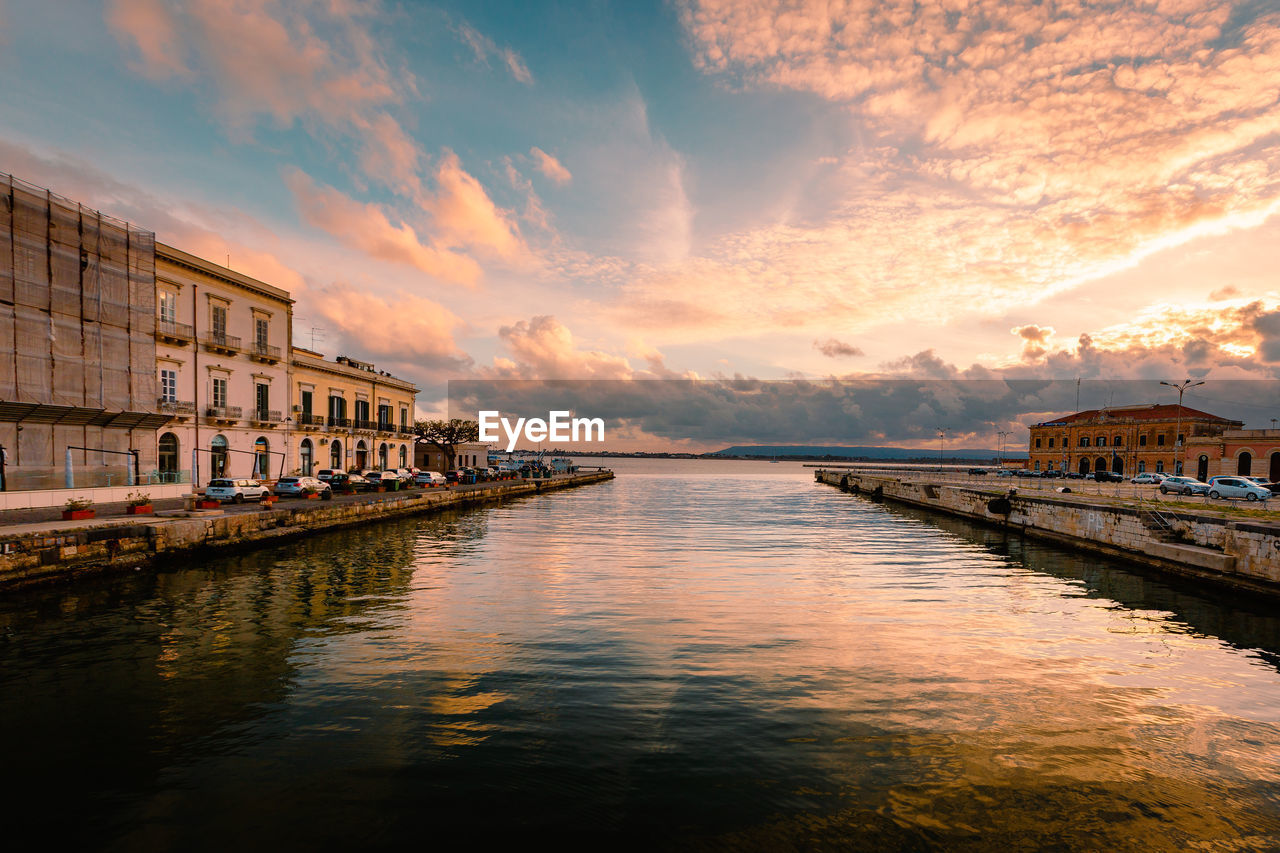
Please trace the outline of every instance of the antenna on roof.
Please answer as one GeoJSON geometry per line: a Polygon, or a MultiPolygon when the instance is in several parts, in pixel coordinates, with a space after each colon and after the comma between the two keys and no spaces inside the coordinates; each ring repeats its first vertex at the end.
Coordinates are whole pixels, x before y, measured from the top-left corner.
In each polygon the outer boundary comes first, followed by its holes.
{"type": "Polygon", "coordinates": [[[1077,379],[1077,383],[1076,404],[1075,409],[1078,413],[1080,410],[1080,385],[1081,381],[1079,377],[1077,379]]]}

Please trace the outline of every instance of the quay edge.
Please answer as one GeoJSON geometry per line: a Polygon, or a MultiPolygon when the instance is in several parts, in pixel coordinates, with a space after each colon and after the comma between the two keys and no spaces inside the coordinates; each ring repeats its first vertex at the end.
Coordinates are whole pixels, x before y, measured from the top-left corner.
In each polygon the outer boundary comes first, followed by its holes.
{"type": "Polygon", "coordinates": [[[1231,589],[1280,598],[1280,523],[1232,518],[1177,508],[1172,530],[1159,527],[1142,508],[1099,504],[1065,495],[1019,495],[1015,489],[931,483],[927,476],[908,478],[860,473],[848,470],[815,470],[815,480],[846,491],[950,514],[1071,547],[1142,564],[1157,570],[1231,589]]]}
{"type": "Polygon", "coordinates": [[[68,581],[87,575],[149,566],[170,565],[199,552],[250,548],[360,524],[500,502],[512,498],[606,481],[615,478],[611,471],[599,471],[546,480],[525,480],[465,491],[441,490],[417,491],[355,503],[302,502],[283,508],[235,514],[193,513],[188,517],[155,517],[133,523],[8,535],[0,527],[0,589],[68,581]]]}

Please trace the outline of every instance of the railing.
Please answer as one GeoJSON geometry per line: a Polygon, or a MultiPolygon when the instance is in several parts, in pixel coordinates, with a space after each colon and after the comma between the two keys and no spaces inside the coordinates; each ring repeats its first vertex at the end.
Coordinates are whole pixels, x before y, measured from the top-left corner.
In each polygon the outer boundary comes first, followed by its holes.
{"type": "Polygon", "coordinates": [[[351,419],[343,417],[329,417],[327,420],[329,427],[337,427],[346,428],[350,427],[352,423],[351,419]]]}
{"type": "Polygon", "coordinates": [[[206,417],[221,420],[241,419],[243,416],[243,411],[241,407],[222,406],[224,407],[208,407],[206,410],[206,417]]]}
{"type": "Polygon", "coordinates": [[[250,420],[254,422],[263,423],[279,423],[283,420],[281,411],[256,409],[251,412],[250,420]]]}
{"type": "Polygon", "coordinates": [[[380,432],[394,433],[396,429],[395,425],[392,422],[378,421],[376,429],[380,432]]]}
{"type": "Polygon", "coordinates": [[[194,333],[193,326],[170,321],[161,320],[157,320],[156,334],[158,335],[181,339],[190,340],[194,338],[194,333]]]}
{"type": "Polygon", "coordinates": [[[158,399],[158,407],[159,411],[177,414],[194,414],[195,410],[195,403],[192,401],[180,401],[162,397],[158,399]]]}
{"type": "Polygon", "coordinates": [[[282,351],[280,347],[263,344],[255,342],[251,350],[251,355],[265,359],[280,360],[282,351]]]}
{"type": "Polygon", "coordinates": [[[316,426],[321,427],[325,426],[326,420],[324,416],[307,413],[298,414],[297,423],[301,426],[316,426]]]}
{"type": "Polygon", "coordinates": [[[402,426],[397,429],[398,435],[405,437],[416,437],[416,432],[411,428],[406,426],[402,426]]]}
{"type": "Polygon", "coordinates": [[[242,340],[238,337],[232,336],[221,333],[210,331],[207,336],[201,339],[201,343],[207,347],[228,350],[238,351],[242,349],[242,340]]]}
{"type": "Polygon", "coordinates": [[[355,419],[353,422],[353,429],[369,431],[375,431],[377,427],[376,423],[374,421],[362,419],[355,419]]]}

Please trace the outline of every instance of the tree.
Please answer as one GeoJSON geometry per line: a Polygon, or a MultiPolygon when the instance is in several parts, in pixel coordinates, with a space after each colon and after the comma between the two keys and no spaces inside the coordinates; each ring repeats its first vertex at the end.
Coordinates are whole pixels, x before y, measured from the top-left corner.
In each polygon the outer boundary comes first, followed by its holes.
{"type": "Polygon", "coordinates": [[[453,468],[456,456],[456,448],[459,444],[478,441],[479,435],[479,426],[477,421],[460,419],[446,420],[418,420],[414,422],[415,443],[431,444],[442,452],[446,461],[446,468],[453,468]]]}

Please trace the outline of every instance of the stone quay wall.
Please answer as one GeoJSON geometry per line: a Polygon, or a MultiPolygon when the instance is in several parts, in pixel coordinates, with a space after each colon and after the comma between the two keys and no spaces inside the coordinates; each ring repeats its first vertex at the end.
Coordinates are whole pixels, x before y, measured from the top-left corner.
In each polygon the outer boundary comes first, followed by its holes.
{"type": "Polygon", "coordinates": [[[837,469],[817,469],[814,479],[848,491],[943,512],[1150,566],[1160,570],[1231,587],[1280,596],[1280,522],[1244,519],[1177,508],[1154,507],[1164,518],[1163,525],[1141,506],[1111,505],[1063,495],[1019,496],[1015,488],[945,485],[929,483],[927,476],[909,478],[867,474],[837,469]]]}
{"type": "Polygon", "coordinates": [[[18,586],[69,579],[86,574],[189,559],[213,550],[245,547],[334,530],[347,526],[478,505],[613,479],[612,472],[602,471],[541,480],[502,482],[478,489],[414,491],[357,502],[297,501],[283,508],[225,514],[220,511],[178,513],[176,517],[150,517],[137,522],[70,529],[65,528],[6,535],[0,527],[0,586],[18,586]]]}

